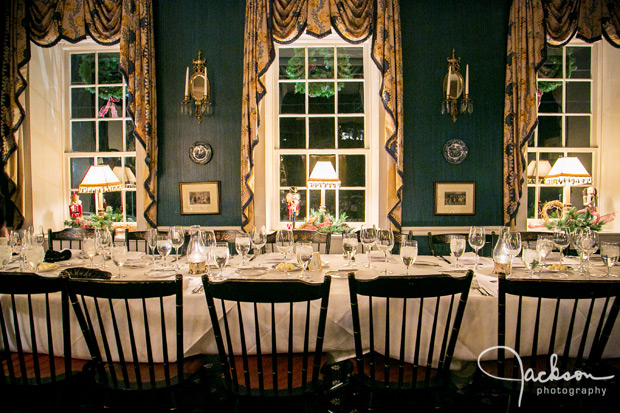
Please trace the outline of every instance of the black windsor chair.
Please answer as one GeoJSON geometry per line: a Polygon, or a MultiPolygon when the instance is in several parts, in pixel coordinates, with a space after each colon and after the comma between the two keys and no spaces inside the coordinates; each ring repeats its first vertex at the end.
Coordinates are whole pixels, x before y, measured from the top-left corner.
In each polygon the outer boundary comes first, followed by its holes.
{"type": "MultiPolygon", "coordinates": [[[[89,237],[94,237],[95,233],[95,230],[91,228],[66,228],[59,231],[53,231],[48,228],[48,250],[61,251],[64,249],[81,249],[83,239],[89,237]]],[[[114,232],[111,233],[114,237],[114,232]]]]}

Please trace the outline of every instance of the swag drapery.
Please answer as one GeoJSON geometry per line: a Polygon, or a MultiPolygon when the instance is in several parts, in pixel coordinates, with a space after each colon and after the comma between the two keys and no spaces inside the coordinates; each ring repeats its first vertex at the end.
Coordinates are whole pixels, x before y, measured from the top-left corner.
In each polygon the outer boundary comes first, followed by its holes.
{"type": "Polygon", "coordinates": [[[258,143],[259,105],[266,93],[265,74],[275,57],[274,42],[291,43],[305,31],[319,39],[330,33],[332,28],[343,38],[352,43],[360,43],[372,36],[372,59],[381,74],[380,98],[387,115],[385,121],[385,142],[384,147],[388,154],[389,164],[387,188],[389,213],[388,217],[394,228],[401,230],[402,177],[403,165],[402,55],[399,4],[398,0],[247,0],[244,45],[244,62],[242,110],[241,157],[241,181],[242,227],[249,232],[254,224],[254,149],[258,143]]]}
{"type": "Polygon", "coordinates": [[[557,46],[564,45],[576,35],[587,42],[595,42],[604,36],[614,47],[620,47],[620,3],[616,0],[513,0],[510,13],[508,32],[504,116],[504,221],[507,226],[515,217],[520,201],[526,162],[527,145],[537,125],[537,79],[536,74],[545,61],[547,44],[557,46]]]}
{"type": "Polygon", "coordinates": [[[58,0],[12,0],[5,5],[6,17],[3,43],[1,117],[2,159],[9,186],[8,193],[14,208],[13,226],[18,228],[24,220],[18,207],[23,204],[23,193],[17,185],[19,169],[17,163],[18,133],[26,114],[19,98],[27,86],[25,75],[30,57],[30,40],[42,47],[52,47],[62,39],[75,44],[89,36],[102,45],[120,44],[120,69],[127,83],[127,110],[134,123],[134,135],[146,151],[144,159],[137,159],[136,167],[141,169],[145,178],[143,195],[144,215],[149,226],[156,226],[157,208],[157,145],[156,122],[155,70],[152,0],[78,0],[69,2],[58,0]]]}

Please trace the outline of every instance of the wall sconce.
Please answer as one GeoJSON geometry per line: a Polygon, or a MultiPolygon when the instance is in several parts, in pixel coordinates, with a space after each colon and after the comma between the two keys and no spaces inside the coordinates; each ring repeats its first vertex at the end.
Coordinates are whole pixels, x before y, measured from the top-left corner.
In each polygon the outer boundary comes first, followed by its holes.
{"type": "Polygon", "coordinates": [[[452,121],[455,122],[459,113],[473,113],[473,102],[469,96],[469,68],[466,64],[466,75],[464,80],[460,72],[460,58],[455,58],[455,49],[452,49],[452,57],[447,59],[449,71],[443,80],[443,91],[444,99],[442,103],[442,114],[447,114],[452,117],[452,121]]]}
{"type": "Polygon", "coordinates": [[[207,74],[207,69],[205,64],[205,60],[201,56],[201,52],[199,49],[198,54],[198,58],[193,60],[193,72],[190,78],[189,67],[186,68],[185,87],[184,99],[181,103],[181,112],[191,116],[195,116],[200,125],[203,116],[212,114],[212,108],[210,84],[207,74]]]}

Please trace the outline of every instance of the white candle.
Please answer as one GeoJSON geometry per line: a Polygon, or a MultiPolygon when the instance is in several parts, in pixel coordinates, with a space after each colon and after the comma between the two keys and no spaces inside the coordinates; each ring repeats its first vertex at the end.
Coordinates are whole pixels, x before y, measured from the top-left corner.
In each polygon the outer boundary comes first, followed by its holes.
{"type": "Polygon", "coordinates": [[[469,94],[469,67],[467,63],[466,68],[466,73],[465,90],[465,95],[468,96],[469,94]]]}
{"type": "Polygon", "coordinates": [[[206,100],[207,94],[207,69],[205,65],[205,70],[204,87],[204,97],[206,100]]]}
{"type": "Polygon", "coordinates": [[[451,65],[449,68],[448,78],[447,80],[447,84],[446,97],[449,98],[450,96],[450,92],[451,76],[452,72],[451,71],[451,65]]]}
{"type": "Polygon", "coordinates": [[[189,78],[189,67],[186,67],[185,87],[185,92],[184,96],[188,96],[188,92],[189,78]]]}

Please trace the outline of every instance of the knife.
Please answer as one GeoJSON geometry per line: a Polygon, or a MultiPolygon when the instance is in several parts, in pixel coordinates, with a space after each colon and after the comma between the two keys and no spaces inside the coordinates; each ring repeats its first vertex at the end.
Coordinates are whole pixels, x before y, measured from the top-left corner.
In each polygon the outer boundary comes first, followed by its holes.
{"type": "Polygon", "coordinates": [[[252,256],[248,261],[248,262],[254,260],[256,257],[257,259],[258,254],[256,254],[252,256]]]}
{"type": "Polygon", "coordinates": [[[452,263],[443,256],[439,256],[439,258],[440,258],[444,261],[449,264],[450,264],[452,263]]]}

